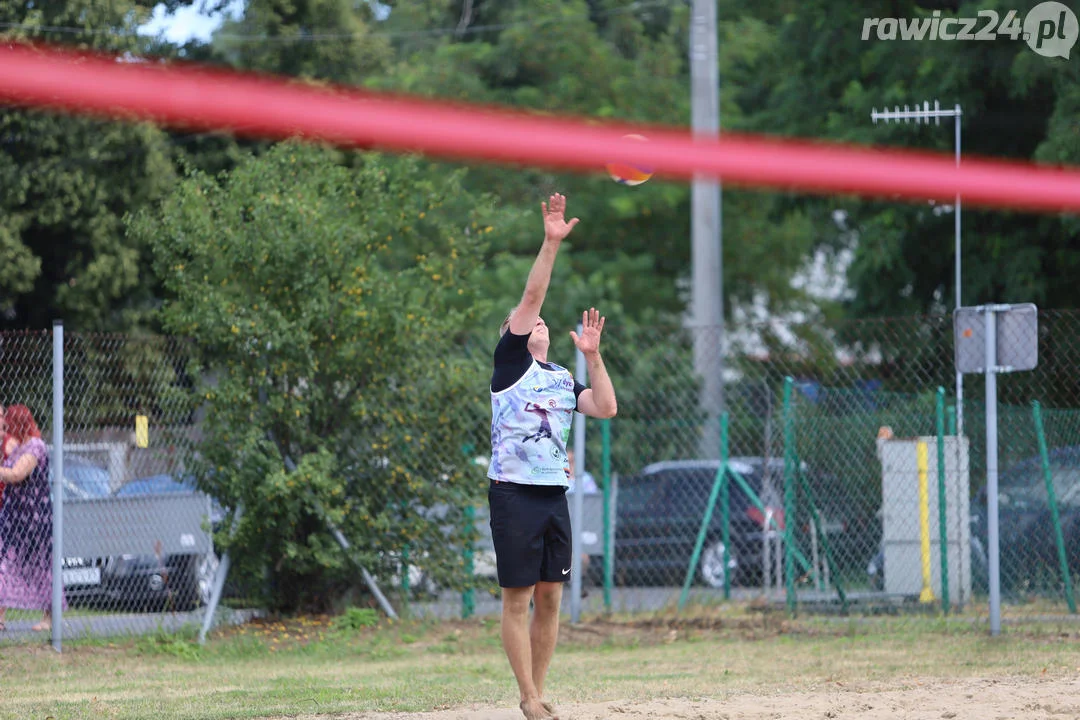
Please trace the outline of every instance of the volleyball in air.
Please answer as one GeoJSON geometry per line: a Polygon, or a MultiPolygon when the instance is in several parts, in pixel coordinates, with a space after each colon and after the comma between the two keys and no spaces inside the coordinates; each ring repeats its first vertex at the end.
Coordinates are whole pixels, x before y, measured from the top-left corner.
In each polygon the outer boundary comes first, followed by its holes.
{"type": "MultiPolygon", "coordinates": [[[[642,184],[651,178],[654,170],[637,163],[615,162],[606,164],[606,170],[615,181],[621,184],[633,186],[642,184]]],[[[636,134],[623,135],[623,139],[639,142],[647,142],[646,137],[636,134]]]]}

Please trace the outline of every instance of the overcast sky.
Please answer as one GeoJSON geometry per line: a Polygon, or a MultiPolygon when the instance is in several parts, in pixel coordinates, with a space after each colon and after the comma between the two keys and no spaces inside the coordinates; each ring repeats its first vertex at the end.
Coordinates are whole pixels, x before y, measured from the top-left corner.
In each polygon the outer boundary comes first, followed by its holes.
{"type": "MultiPolygon", "coordinates": [[[[166,16],[163,5],[156,6],[151,21],[143,27],[143,31],[148,34],[163,33],[168,41],[179,44],[192,39],[208,41],[213,31],[220,26],[224,18],[223,13],[211,16],[199,12],[200,2],[190,6],[185,6],[172,15],[166,16]]],[[[228,12],[239,12],[243,4],[242,0],[233,0],[228,12]]]]}
{"type": "MultiPolygon", "coordinates": [[[[192,5],[183,7],[172,15],[166,16],[163,5],[159,5],[155,8],[152,19],[149,23],[143,26],[142,31],[146,34],[153,34],[163,33],[168,41],[178,44],[194,39],[204,42],[209,41],[211,35],[221,24],[226,14],[236,17],[240,16],[243,10],[244,0],[232,0],[224,13],[209,15],[198,12],[203,2],[201,0],[192,5]]],[[[377,1],[369,0],[377,20],[386,19],[391,9],[377,1]]]]}

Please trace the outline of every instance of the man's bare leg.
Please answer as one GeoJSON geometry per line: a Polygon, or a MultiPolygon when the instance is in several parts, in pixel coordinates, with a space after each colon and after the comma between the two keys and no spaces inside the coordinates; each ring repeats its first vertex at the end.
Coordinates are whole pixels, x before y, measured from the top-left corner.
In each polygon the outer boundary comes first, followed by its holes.
{"type": "Polygon", "coordinates": [[[540,695],[533,679],[533,664],[529,625],[529,604],[533,597],[534,587],[524,588],[502,588],[501,635],[504,649],[519,686],[521,700],[520,707],[527,720],[546,720],[552,716],[541,704],[540,695]]]}
{"type": "MultiPolygon", "coordinates": [[[[539,697],[543,697],[544,682],[553,656],[558,636],[560,606],[564,583],[539,582],[536,586],[533,599],[534,609],[530,630],[533,681],[539,697]]],[[[543,705],[549,713],[554,714],[552,707],[544,701],[543,705]]]]}

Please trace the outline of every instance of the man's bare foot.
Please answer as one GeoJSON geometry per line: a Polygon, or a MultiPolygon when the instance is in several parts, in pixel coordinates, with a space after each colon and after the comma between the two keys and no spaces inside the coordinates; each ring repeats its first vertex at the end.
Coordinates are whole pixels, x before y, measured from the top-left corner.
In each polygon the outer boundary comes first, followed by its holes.
{"type": "Polygon", "coordinates": [[[44,620],[39,622],[32,626],[31,630],[38,632],[49,630],[51,629],[51,622],[44,620]]]}
{"type": "Polygon", "coordinates": [[[550,704],[545,703],[537,698],[520,702],[520,707],[527,720],[559,720],[550,704]]]}

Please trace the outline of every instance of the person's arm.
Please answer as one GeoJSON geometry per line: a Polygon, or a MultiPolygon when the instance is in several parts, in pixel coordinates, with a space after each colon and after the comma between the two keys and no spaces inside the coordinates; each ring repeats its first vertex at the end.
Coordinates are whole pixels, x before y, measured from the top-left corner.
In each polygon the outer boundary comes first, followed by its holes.
{"type": "Polygon", "coordinates": [[[526,373],[534,361],[528,350],[528,335],[519,336],[507,330],[500,340],[494,352],[494,369],[491,381],[491,392],[500,392],[512,386],[526,373]]]}
{"type": "Polygon", "coordinates": [[[614,388],[599,351],[599,343],[605,320],[594,307],[583,314],[581,337],[574,331],[569,332],[575,345],[583,354],[586,360],[590,387],[584,390],[578,395],[577,410],[587,416],[601,419],[614,417],[617,412],[617,403],[614,388]]]}
{"type": "Polygon", "coordinates": [[[565,197],[559,194],[553,194],[547,204],[541,202],[545,234],[543,243],[529,274],[521,300],[511,316],[509,331],[517,335],[529,335],[536,325],[548,288],[557,252],[562,241],[579,221],[577,217],[565,222],[565,197]]]}
{"type": "Polygon", "coordinates": [[[20,483],[26,480],[37,466],[37,459],[34,454],[29,452],[18,459],[18,460],[12,468],[0,468],[0,482],[11,485],[20,483]]]}

